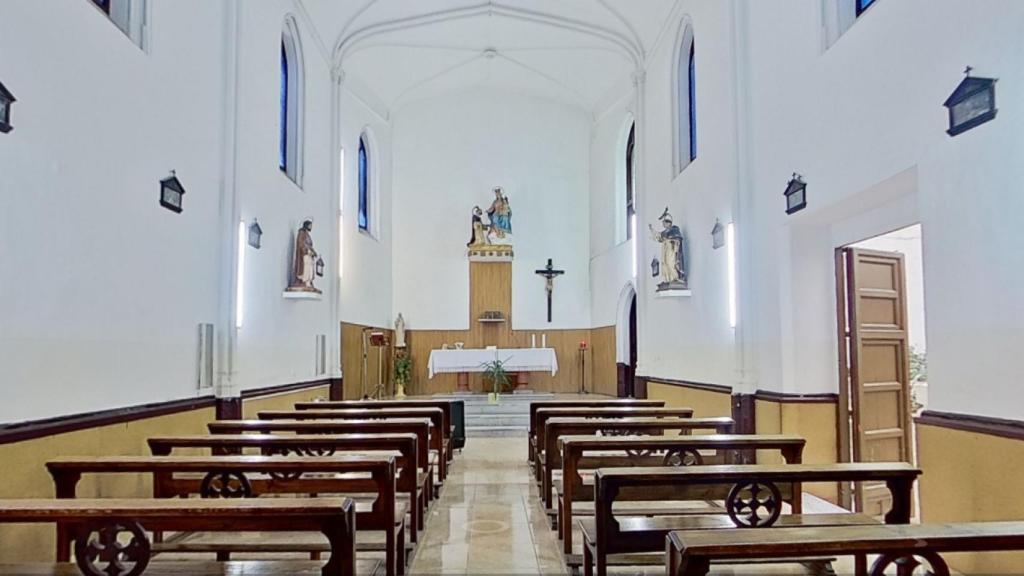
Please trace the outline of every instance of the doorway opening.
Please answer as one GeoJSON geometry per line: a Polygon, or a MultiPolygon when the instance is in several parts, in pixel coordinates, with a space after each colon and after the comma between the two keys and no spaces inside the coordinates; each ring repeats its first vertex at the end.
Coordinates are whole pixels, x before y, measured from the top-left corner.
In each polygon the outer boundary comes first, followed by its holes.
{"type": "MultiPolygon", "coordinates": [[[[839,425],[840,460],[846,462],[916,462],[913,417],[927,406],[927,375],[925,315],[921,225],[918,224],[838,248],[836,252],[836,282],[840,380],[839,425]]],[[[840,498],[843,506],[861,513],[877,516],[883,515],[892,503],[884,484],[863,484],[857,486],[841,485],[840,498]]]]}
{"type": "Polygon", "coordinates": [[[622,398],[635,398],[635,380],[638,356],[637,347],[637,308],[636,293],[631,284],[625,287],[620,297],[617,330],[617,397],[622,398]]]}

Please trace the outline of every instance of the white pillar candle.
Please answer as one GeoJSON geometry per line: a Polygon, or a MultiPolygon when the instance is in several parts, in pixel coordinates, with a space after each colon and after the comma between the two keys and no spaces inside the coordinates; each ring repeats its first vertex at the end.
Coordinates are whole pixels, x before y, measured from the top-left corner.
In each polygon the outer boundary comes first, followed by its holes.
{"type": "Polygon", "coordinates": [[[542,334],[542,348],[547,348],[546,341],[546,333],[544,334],[542,334]]]}
{"type": "Polygon", "coordinates": [[[536,334],[531,334],[531,348],[536,348],[536,334]]]}

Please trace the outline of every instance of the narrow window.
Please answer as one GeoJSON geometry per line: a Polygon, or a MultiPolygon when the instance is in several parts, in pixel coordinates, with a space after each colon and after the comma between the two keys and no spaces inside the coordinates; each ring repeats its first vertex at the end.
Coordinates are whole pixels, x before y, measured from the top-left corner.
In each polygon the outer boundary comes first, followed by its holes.
{"type": "Polygon", "coordinates": [[[626,234],[627,240],[633,238],[633,220],[635,215],[635,123],[630,129],[625,152],[626,174],[626,234]]]}
{"type": "Polygon", "coordinates": [[[279,168],[287,173],[288,165],[288,78],[288,59],[286,47],[283,40],[281,44],[280,63],[280,91],[279,114],[280,129],[279,130],[279,168]]]}
{"type": "Polygon", "coordinates": [[[690,161],[696,160],[697,154],[697,133],[696,100],[695,65],[695,42],[691,41],[689,50],[688,63],[688,95],[689,135],[689,142],[690,146],[689,155],[690,161]]]}
{"type": "Polygon", "coordinates": [[[278,164],[281,171],[297,185],[302,186],[303,148],[304,88],[304,64],[297,24],[289,15],[285,20],[281,36],[279,103],[279,145],[278,164]]]}
{"type": "Polygon", "coordinates": [[[366,144],[365,136],[360,137],[358,155],[358,199],[359,203],[358,212],[358,225],[361,230],[370,231],[369,220],[370,216],[369,197],[369,163],[370,161],[366,144]]]}
{"type": "Polygon", "coordinates": [[[873,4],[875,0],[856,0],[856,16],[858,17],[865,11],[873,4]]]}

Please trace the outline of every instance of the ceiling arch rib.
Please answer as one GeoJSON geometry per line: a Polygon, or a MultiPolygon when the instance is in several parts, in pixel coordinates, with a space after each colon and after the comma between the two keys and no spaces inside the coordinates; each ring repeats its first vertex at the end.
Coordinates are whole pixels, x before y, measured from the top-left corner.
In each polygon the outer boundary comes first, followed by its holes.
{"type": "Polygon", "coordinates": [[[446,22],[483,16],[496,16],[571,31],[601,40],[620,50],[629,60],[635,68],[641,68],[643,63],[642,46],[637,45],[630,39],[612,30],[580,21],[555,15],[490,3],[447,10],[395,19],[365,26],[337,39],[333,53],[333,64],[335,68],[343,68],[344,61],[358,45],[380,35],[403,30],[425,27],[446,22]]]}

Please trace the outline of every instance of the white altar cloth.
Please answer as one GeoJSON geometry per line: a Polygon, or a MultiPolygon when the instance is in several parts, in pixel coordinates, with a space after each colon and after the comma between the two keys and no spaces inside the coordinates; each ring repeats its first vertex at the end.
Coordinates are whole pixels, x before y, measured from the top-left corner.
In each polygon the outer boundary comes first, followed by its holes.
{"type": "Polygon", "coordinates": [[[430,379],[440,373],[461,373],[484,372],[483,364],[498,359],[504,362],[507,372],[550,372],[553,377],[558,372],[558,365],[555,350],[551,348],[518,348],[516,349],[464,349],[432,350],[428,362],[428,370],[430,379]]]}

